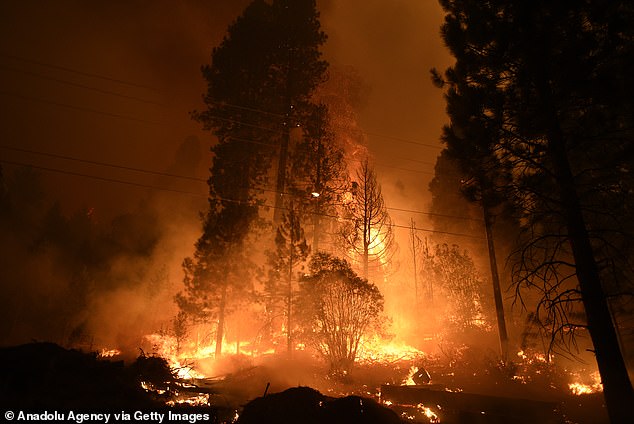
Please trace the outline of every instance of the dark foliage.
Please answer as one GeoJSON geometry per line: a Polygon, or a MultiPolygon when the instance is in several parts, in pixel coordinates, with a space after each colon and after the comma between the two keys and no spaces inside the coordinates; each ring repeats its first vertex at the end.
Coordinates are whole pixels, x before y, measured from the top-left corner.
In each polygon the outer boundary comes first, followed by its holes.
{"type": "Polygon", "coordinates": [[[299,387],[289,389],[283,392],[255,399],[246,405],[237,422],[239,424],[294,424],[298,423],[307,424],[348,424],[352,423],[367,424],[398,424],[402,423],[396,413],[380,405],[372,399],[351,396],[335,399],[325,396],[313,389],[306,387],[299,387]]]}
{"type": "Polygon", "coordinates": [[[156,363],[149,367],[147,362],[142,365],[138,363],[131,367],[125,367],[123,362],[112,362],[97,359],[96,354],[64,349],[52,343],[33,343],[0,350],[0,405],[7,408],[40,409],[38,408],[69,409],[155,408],[161,405],[140,387],[140,382],[144,374],[149,373],[156,376],[162,373],[162,377],[169,377],[169,370],[165,364],[156,363]]]}

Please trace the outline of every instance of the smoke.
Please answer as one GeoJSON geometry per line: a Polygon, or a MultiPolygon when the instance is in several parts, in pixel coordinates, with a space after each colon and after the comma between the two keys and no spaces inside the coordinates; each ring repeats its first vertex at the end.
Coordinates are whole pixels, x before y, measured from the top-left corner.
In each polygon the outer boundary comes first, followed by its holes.
{"type": "MultiPolygon", "coordinates": [[[[182,285],[181,261],[191,253],[194,243],[200,233],[199,213],[206,208],[205,196],[192,196],[164,191],[145,191],[130,212],[121,212],[110,219],[97,219],[98,211],[83,208],[66,215],[52,197],[45,195],[42,175],[19,168],[10,172],[2,172],[6,176],[7,195],[2,205],[2,234],[0,246],[4,276],[2,280],[4,321],[1,344],[14,344],[37,340],[53,341],[62,345],[91,349],[110,347],[134,351],[143,344],[143,335],[161,331],[169,331],[171,320],[176,313],[173,297],[182,285]]],[[[202,164],[202,147],[196,138],[189,138],[180,147],[170,170],[194,169],[202,164]]],[[[157,181],[162,187],[170,188],[170,181],[157,181]]]]}

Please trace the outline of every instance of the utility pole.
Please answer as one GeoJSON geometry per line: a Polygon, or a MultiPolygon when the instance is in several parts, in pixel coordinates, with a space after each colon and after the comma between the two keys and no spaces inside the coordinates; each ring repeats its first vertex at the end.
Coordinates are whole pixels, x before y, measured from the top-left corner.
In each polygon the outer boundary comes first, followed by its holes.
{"type": "Polygon", "coordinates": [[[418,289],[418,278],[417,257],[417,253],[421,240],[417,239],[416,232],[415,222],[413,218],[410,218],[410,232],[411,246],[413,261],[413,268],[415,295],[415,305],[418,305],[419,296],[418,289]]]}
{"type": "Polygon", "coordinates": [[[505,321],[504,307],[501,293],[500,282],[497,265],[492,228],[493,226],[493,219],[486,201],[483,198],[482,203],[487,244],[493,287],[493,291],[495,303],[501,353],[503,361],[506,362],[508,358],[508,336],[505,321]]]}
{"type": "Polygon", "coordinates": [[[280,146],[280,150],[278,162],[278,168],[276,186],[274,217],[274,225],[276,226],[280,224],[282,220],[284,209],[284,200],[286,184],[286,176],[288,153],[290,141],[290,123],[292,106],[290,106],[289,111],[286,115],[280,146]]]}
{"type": "Polygon", "coordinates": [[[285,106],[286,108],[280,147],[276,185],[276,195],[273,226],[279,225],[282,221],[284,206],[284,200],[286,185],[286,176],[290,137],[294,107],[292,103],[292,72],[293,54],[292,39],[290,25],[291,14],[287,4],[285,7],[285,15],[284,20],[287,26],[287,37],[285,46],[287,53],[285,106]]]}

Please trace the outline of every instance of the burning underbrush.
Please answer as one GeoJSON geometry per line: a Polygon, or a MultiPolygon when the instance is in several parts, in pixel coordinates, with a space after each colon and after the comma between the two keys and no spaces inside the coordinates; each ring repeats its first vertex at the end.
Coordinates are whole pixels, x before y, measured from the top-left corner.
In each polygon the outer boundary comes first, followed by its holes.
{"type": "MultiPolygon", "coordinates": [[[[355,396],[376,401],[396,412],[403,421],[416,423],[463,422],[466,418],[474,422],[537,422],[597,423],[607,421],[602,406],[601,386],[596,379],[598,374],[584,370],[569,371],[551,357],[535,352],[521,351],[503,364],[494,352],[458,344],[438,350],[431,355],[403,342],[374,339],[364,340],[354,366],[348,373],[329,373],[328,365],[315,353],[300,345],[290,359],[286,353],[276,353],[272,350],[259,352],[244,343],[239,349],[241,353],[224,355],[222,360],[213,360],[214,346],[182,348],[177,355],[173,339],[154,335],[149,338],[170,364],[177,376],[189,386],[179,392],[181,401],[209,405],[221,405],[238,411],[250,400],[285,391],[294,387],[311,387],[332,398],[355,396]],[[182,395],[183,390],[191,395],[187,398],[182,395]]],[[[228,350],[238,349],[236,345],[226,344],[228,350]]]]}
{"type": "Polygon", "coordinates": [[[291,356],[270,351],[254,352],[247,343],[242,345],[240,354],[226,354],[219,360],[213,359],[214,346],[184,346],[177,350],[171,337],[154,335],[147,340],[153,347],[126,365],[119,359],[122,354],[114,348],[92,353],[83,353],[49,344],[32,344],[2,350],[2,363],[12,365],[2,372],[2,403],[7,406],[62,408],[66,407],[165,408],[176,410],[211,411],[212,423],[233,423],[268,422],[254,419],[262,408],[293,408],[294,413],[304,414],[301,422],[331,422],[496,423],[500,422],[595,423],[608,422],[602,407],[602,395],[596,374],[583,370],[567,371],[554,360],[535,353],[521,351],[505,364],[498,361],[494,353],[461,345],[428,354],[403,342],[374,339],[366,341],[354,367],[344,374],[331,373],[321,357],[300,346],[291,356]],[[359,414],[374,415],[375,421],[359,421],[359,414]],[[298,404],[289,405],[289,399],[298,404]],[[306,408],[298,407],[304,401],[306,408]]]}

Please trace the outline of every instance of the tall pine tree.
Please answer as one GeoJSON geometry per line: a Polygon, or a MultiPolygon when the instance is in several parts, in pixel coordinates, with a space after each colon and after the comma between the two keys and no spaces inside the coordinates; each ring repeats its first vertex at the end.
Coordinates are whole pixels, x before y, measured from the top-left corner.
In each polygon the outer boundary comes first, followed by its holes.
{"type": "MultiPolygon", "coordinates": [[[[485,122],[496,129],[497,137],[493,146],[496,156],[512,169],[511,192],[525,230],[517,283],[543,291],[539,307],[546,311],[554,342],[582,328],[588,329],[601,375],[608,412],[613,422],[629,422],[632,418],[630,406],[634,395],[621,352],[608,301],[610,285],[623,277],[618,268],[627,268],[628,242],[633,234],[626,218],[631,203],[632,159],[633,85],[630,77],[633,65],[632,29],[634,21],[634,8],[626,1],[546,2],[443,0],[442,4],[447,14],[442,34],[457,63],[444,74],[464,99],[463,104],[479,104],[479,110],[472,109],[470,115],[475,122],[485,122]],[[575,321],[573,313],[579,305],[585,313],[585,322],[575,321]]],[[[464,139],[477,139],[478,133],[462,127],[464,139]]]]}
{"type": "Polygon", "coordinates": [[[319,48],[327,38],[320,28],[319,17],[314,0],[254,0],[231,26],[221,44],[212,51],[211,64],[201,68],[209,88],[204,96],[205,110],[194,112],[193,116],[219,140],[212,148],[213,163],[209,180],[209,210],[204,218],[203,233],[197,242],[194,256],[184,261],[185,289],[177,298],[180,307],[202,319],[214,321],[216,325],[216,356],[221,355],[225,323],[229,311],[251,291],[252,277],[249,272],[255,235],[253,230],[260,224],[260,210],[264,202],[265,187],[277,158],[276,204],[281,200],[285,190],[285,180],[291,127],[301,126],[312,114],[314,107],[310,99],[312,91],[325,77],[327,63],[321,59],[319,48]]]}

